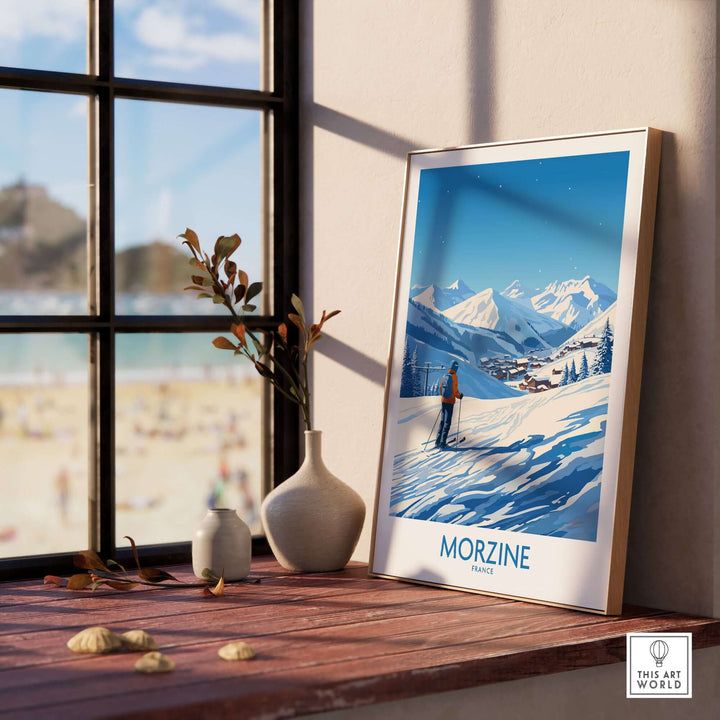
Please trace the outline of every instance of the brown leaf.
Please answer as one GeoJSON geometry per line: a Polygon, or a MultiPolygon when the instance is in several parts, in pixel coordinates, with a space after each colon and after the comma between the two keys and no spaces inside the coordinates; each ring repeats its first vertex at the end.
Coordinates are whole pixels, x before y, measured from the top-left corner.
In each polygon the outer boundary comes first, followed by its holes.
{"type": "Polygon", "coordinates": [[[183,234],[178,235],[178,237],[184,238],[183,244],[187,244],[190,248],[200,254],[201,250],[198,236],[194,231],[187,227],[186,230],[183,234]]]}
{"type": "Polygon", "coordinates": [[[247,273],[241,269],[237,269],[237,279],[239,284],[247,288],[249,284],[249,279],[247,273]]]}
{"type": "Polygon", "coordinates": [[[325,311],[323,311],[323,317],[324,321],[327,321],[341,312],[340,310],[335,310],[333,311],[332,311],[326,315],[325,316],[325,311]]]}
{"type": "Polygon", "coordinates": [[[114,581],[108,580],[104,580],[105,584],[114,589],[124,591],[128,591],[138,586],[139,583],[134,582],[114,581]]]}
{"type": "Polygon", "coordinates": [[[43,581],[45,585],[53,585],[59,587],[63,585],[63,580],[61,577],[53,575],[46,575],[43,581]]]}
{"type": "Polygon", "coordinates": [[[299,328],[301,332],[304,332],[304,324],[301,319],[299,315],[293,313],[289,313],[288,318],[291,322],[299,328]]]}
{"type": "Polygon", "coordinates": [[[73,562],[76,567],[80,569],[87,569],[89,570],[98,569],[110,572],[109,570],[94,550],[86,550],[76,554],[73,558],[73,562]]]}
{"type": "Polygon", "coordinates": [[[143,568],[138,571],[138,576],[142,579],[148,582],[157,583],[167,580],[171,580],[179,582],[173,575],[159,568],[143,568]]]}
{"type": "Polygon", "coordinates": [[[246,286],[244,284],[240,283],[235,289],[234,293],[235,303],[239,303],[242,299],[246,290],[246,286]]]}
{"type": "Polygon", "coordinates": [[[130,536],[124,536],[124,539],[126,539],[130,542],[132,549],[133,554],[136,564],[138,571],[141,570],[141,566],[139,560],[138,554],[135,542],[130,536]]]}
{"type": "Polygon", "coordinates": [[[212,343],[216,348],[230,350],[235,350],[236,346],[229,340],[225,337],[219,336],[212,341],[212,343]]]}
{"type": "Polygon", "coordinates": [[[221,577],[217,583],[213,588],[207,587],[203,588],[203,595],[206,597],[217,597],[224,596],[225,592],[225,585],[223,577],[221,577]]]}
{"type": "Polygon", "coordinates": [[[280,336],[285,343],[287,340],[287,327],[285,323],[281,323],[278,327],[277,331],[280,336]]]}
{"type": "Polygon", "coordinates": [[[313,335],[307,344],[306,348],[306,352],[310,350],[310,349],[315,343],[316,342],[324,336],[318,332],[317,334],[313,335]]]}
{"type": "Polygon", "coordinates": [[[237,337],[240,342],[240,346],[246,346],[246,329],[244,325],[240,324],[231,324],[231,332],[237,337]]]}
{"type": "Polygon", "coordinates": [[[81,590],[87,587],[93,583],[93,577],[89,574],[81,573],[79,574],[75,574],[70,577],[67,582],[67,588],[70,590],[81,590]]]}

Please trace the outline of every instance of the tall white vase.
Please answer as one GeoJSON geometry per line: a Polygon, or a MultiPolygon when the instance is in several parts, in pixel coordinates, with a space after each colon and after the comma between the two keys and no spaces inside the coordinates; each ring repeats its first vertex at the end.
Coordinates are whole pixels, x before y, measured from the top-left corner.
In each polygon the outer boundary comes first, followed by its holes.
{"type": "Polygon", "coordinates": [[[250,530],[233,509],[210,509],[197,530],[192,542],[192,561],[193,573],[200,578],[204,569],[209,569],[217,576],[223,575],[225,580],[238,580],[246,577],[250,570],[251,562],[252,542],[250,530]]]}
{"type": "Polygon", "coordinates": [[[358,541],[365,517],[365,505],[360,495],[330,472],[322,461],[321,442],[322,432],[316,431],[305,431],[305,460],[298,471],[266,496],[261,508],[262,520],[270,546],[279,563],[288,570],[307,572],[324,572],[341,569],[347,564],[358,541]]]}

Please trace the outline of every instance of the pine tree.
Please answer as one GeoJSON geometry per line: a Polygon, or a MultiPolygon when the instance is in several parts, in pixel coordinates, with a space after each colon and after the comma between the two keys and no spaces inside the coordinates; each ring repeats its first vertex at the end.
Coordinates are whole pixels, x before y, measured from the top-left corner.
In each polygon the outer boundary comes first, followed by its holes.
{"type": "Polygon", "coordinates": [[[411,358],[411,363],[412,373],[411,377],[412,391],[412,396],[416,397],[418,396],[422,396],[424,392],[424,382],[420,371],[418,367],[418,360],[417,345],[413,351],[411,358]]]}
{"type": "Polygon", "coordinates": [[[578,374],[576,368],[574,358],[573,358],[569,372],[569,383],[573,383],[577,382],[578,378],[578,374]]]}
{"type": "Polygon", "coordinates": [[[578,381],[587,379],[589,375],[589,370],[587,358],[584,352],[581,360],[580,369],[578,373],[578,381]]]}
{"type": "Polygon", "coordinates": [[[410,353],[408,344],[406,344],[404,350],[403,359],[401,380],[400,397],[414,397],[413,376],[415,372],[413,369],[414,362],[410,353]]]}
{"type": "Polygon", "coordinates": [[[569,384],[569,373],[567,363],[565,363],[560,381],[559,386],[565,386],[569,384]]]}
{"type": "Polygon", "coordinates": [[[596,350],[596,354],[592,366],[592,374],[595,375],[608,373],[611,371],[613,350],[613,332],[608,319],[604,328],[596,350]]]}

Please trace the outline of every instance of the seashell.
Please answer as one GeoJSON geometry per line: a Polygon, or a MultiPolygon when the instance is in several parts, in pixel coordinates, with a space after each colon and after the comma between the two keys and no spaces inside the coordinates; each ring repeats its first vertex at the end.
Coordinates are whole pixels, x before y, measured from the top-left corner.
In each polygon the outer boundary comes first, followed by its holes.
{"type": "Polygon", "coordinates": [[[124,647],[131,651],[148,651],[157,650],[158,647],[154,639],[145,630],[131,630],[120,635],[120,639],[124,647]]]}
{"type": "Polygon", "coordinates": [[[228,661],[239,660],[249,660],[255,657],[255,651],[248,643],[241,641],[237,641],[225,645],[218,651],[218,655],[223,659],[228,661]]]}
{"type": "Polygon", "coordinates": [[[93,626],[85,629],[73,636],[67,643],[67,647],[74,652],[79,653],[107,653],[112,652],[120,648],[122,644],[120,638],[113,632],[103,627],[93,626]]]}
{"type": "Polygon", "coordinates": [[[147,653],[137,660],[135,664],[135,670],[144,673],[156,673],[169,672],[173,670],[175,666],[172,660],[158,651],[153,651],[147,653]]]}

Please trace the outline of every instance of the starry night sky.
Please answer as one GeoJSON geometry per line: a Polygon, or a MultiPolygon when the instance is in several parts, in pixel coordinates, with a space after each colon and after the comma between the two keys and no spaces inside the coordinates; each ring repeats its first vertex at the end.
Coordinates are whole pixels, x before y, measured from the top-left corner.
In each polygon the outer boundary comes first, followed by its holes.
{"type": "Polygon", "coordinates": [[[589,275],[617,292],[629,155],[628,151],[421,170],[412,268],[411,285],[437,284],[445,287],[460,277],[476,292],[492,287],[501,291],[517,278],[529,291],[542,289],[555,280],[579,279],[589,275]]]}

